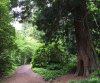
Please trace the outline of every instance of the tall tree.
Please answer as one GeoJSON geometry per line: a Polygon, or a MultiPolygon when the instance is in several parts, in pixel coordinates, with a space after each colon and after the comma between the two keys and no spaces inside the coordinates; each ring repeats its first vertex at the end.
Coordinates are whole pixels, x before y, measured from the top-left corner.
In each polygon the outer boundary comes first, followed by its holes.
{"type": "MultiPolygon", "coordinates": [[[[50,38],[51,37],[55,35],[53,34],[59,30],[58,28],[60,27],[61,23],[62,19],[63,21],[65,20],[61,18],[65,18],[64,17],[66,18],[67,16],[62,13],[63,12],[65,12],[64,14],[68,14],[64,11],[66,11],[72,13],[72,14],[74,18],[74,24],[76,37],[77,51],[77,56],[78,60],[77,65],[76,75],[82,75],[86,76],[90,74],[92,72],[98,68],[99,68],[99,61],[95,51],[95,48],[94,48],[92,39],[91,34],[89,30],[90,30],[88,24],[87,16],[88,16],[89,11],[87,11],[87,7],[86,0],[78,0],[74,1],[68,0],[68,2],[66,1],[62,2],[58,0],[54,1],[51,7],[47,7],[47,10],[50,11],[49,14],[45,14],[47,13],[45,6],[42,13],[42,16],[44,13],[44,19],[43,21],[43,16],[41,22],[39,23],[43,23],[40,26],[45,29],[47,29],[46,32],[49,35],[45,35],[50,38]],[[56,15],[55,17],[52,16],[56,15]],[[56,25],[53,27],[51,26],[56,25]],[[63,8],[67,7],[66,8],[66,9],[63,8]],[[51,16],[52,17],[52,21],[51,18],[51,16]],[[47,26],[48,24],[49,28],[47,26]],[[48,22],[49,22],[51,23],[47,23],[48,22]],[[65,4],[62,4],[63,3],[65,4]],[[51,19],[51,22],[50,21],[51,19]],[[57,23],[59,24],[56,24],[57,23]]],[[[57,35],[59,34],[54,34],[57,35]]],[[[66,20],[65,22],[67,22],[66,20]]]]}
{"type": "Polygon", "coordinates": [[[82,75],[86,76],[90,74],[89,73],[93,72],[95,69],[99,68],[99,62],[96,54],[95,51],[93,44],[92,37],[91,39],[91,34],[89,30],[88,22],[87,17],[88,13],[87,9],[86,0],[77,0],[78,2],[78,3],[74,8],[73,12],[72,13],[74,17],[75,35],[76,34],[77,50],[78,63],[77,64],[77,70],[76,75],[82,75]]]}

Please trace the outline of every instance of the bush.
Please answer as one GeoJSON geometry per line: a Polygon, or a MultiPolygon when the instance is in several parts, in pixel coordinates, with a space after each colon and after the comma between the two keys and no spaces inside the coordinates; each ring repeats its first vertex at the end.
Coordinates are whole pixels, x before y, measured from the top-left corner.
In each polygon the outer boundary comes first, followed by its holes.
{"type": "Polygon", "coordinates": [[[40,74],[42,76],[44,76],[42,77],[46,80],[51,80],[51,81],[55,78],[62,75],[67,73],[67,69],[65,68],[66,69],[63,68],[59,70],[53,70],[41,68],[33,68],[33,71],[40,74]]]}
{"type": "Polygon", "coordinates": [[[70,54],[69,57],[70,55],[69,60],[67,63],[67,67],[70,69],[68,70],[74,70],[75,72],[76,69],[77,59],[75,55],[70,54]]]}
{"type": "Polygon", "coordinates": [[[9,1],[7,0],[0,0],[0,76],[2,76],[6,75],[12,70],[13,66],[13,59],[11,55],[11,50],[15,49],[15,45],[16,47],[15,42],[15,31],[14,27],[11,26],[10,21],[11,20],[9,14],[9,10],[8,5],[9,1]]]}
{"type": "Polygon", "coordinates": [[[51,80],[61,75],[63,75],[70,70],[74,68],[75,70],[76,64],[76,56],[71,54],[64,50],[64,48],[62,46],[55,43],[52,43],[50,44],[46,46],[47,45],[42,45],[42,46],[38,48],[34,55],[32,59],[32,63],[34,68],[33,69],[34,72],[38,73],[43,76],[46,80],[51,80]]]}
{"type": "Polygon", "coordinates": [[[6,51],[2,53],[1,52],[0,61],[0,76],[4,76],[10,73],[14,67],[15,63],[14,65],[14,60],[12,56],[11,58],[11,53],[8,52],[10,51],[6,51]]]}
{"type": "Polygon", "coordinates": [[[55,44],[57,43],[53,43],[48,45],[46,45],[48,46],[44,45],[37,49],[37,50],[32,59],[33,59],[32,62],[33,66],[44,67],[47,65],[54,64],[52,63],[57,64],[64,64],[67,60],[68,62],[68,53],[63,50],[65,49],[60,48],[59,45],[55,44]]]}
{"type": "Polygon", "coordinates": [[[93,78],[98,77],[100,77],[100,69],[99,69],[97,70],[96,70],[92,73],[91,73],[89,77],[93,78]]]}
{"type": "Polygon", "coordinates": [[[55,63],[45,66],[48,68],[46,69],[53,70],[58,70],[63,69],[64,65],[60,64],[53,64],[55,63]]]}

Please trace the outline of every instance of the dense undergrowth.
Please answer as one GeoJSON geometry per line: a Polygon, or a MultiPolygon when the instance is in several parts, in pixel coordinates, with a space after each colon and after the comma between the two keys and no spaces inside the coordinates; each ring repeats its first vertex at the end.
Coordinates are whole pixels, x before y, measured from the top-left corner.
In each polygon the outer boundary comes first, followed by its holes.
{"type": "Polygon", "coordinates": [[[100,83],[100,69],[99,69],[95,71],[89,75],[86,79],[82,80],[78,81],[80,80],[72,80],[67,83],[100,83]]]}
{"type": "Polygon", "coordinates": [[[33,57],[32,63],[33,65],[33,71],[40,74],[40,75],[44,77],[45,80],[52,80],[57,77],[65,74],[72,69],[77,69],[75,68],[76,66],[76,58],[75,56],[71,54],[66,51],[64,51],[64,47],[60,45],[55,43],[53,43],[46,45],[42,45],[42,46],[38,48],[34,56],[33,57]]]}
{"type": "Polygon", "coordinates": [[[42,75],[44,79],[47,80],[51,80],[51,81],[55,78],[59,76],[63,75],[67,73],[67,68],[58,70],[53,70],[42,68],[33,68],[33,71],[41,75],[41,77],[42,75]]]}
{"type": "Polygon", "coordinates": [[[13,57],[12,56],[12,52],[15,48],[16,44],[15,46],[15,31],[14,27],[11,26],[10,21],[11,20],[9,15],[8,2],[7,0],[0,0],[0,77],[6,75],[11,71],[12,71],[14,64],[13,57]]]}

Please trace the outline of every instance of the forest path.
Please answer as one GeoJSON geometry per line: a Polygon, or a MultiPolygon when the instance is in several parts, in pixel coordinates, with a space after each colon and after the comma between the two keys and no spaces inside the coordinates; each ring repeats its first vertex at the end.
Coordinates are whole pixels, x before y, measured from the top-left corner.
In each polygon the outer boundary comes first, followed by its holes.
{"type": "Polygon", "coordinates": [[[51,83],[68,83],[68,81],[73,80],[81,80],[86,78],[82,76],[75,76],[74,73],[70,73],[68,74],[57,78],[51,83]]]}
{"type": "MultiPolygon", "coordinates": [[[[2,83],[49,83],[45,81],[41,76],[36,73],[35,73],[31,70],[31,66],[29,65],[22,65],[24,66],[19,66],[14,72],[12,75],[5,78],[2,83]]],[[[1,83],[1,82],[0,81],[0,83],[1,83]]]]}
{"type": "Polygon", "coordinates": [[[46,81],[39,75],[36,73],[35,73],[31,70],[31,66],[29,65],[22,65],[24,66],[19,66],[14,72],[13,74],[5,78],[4,79],[2,83],[66,83],[70,80],[79,80],[84,79],[84,78],[80,76],[76,77],[75,78],[74,73],[70,74],[70,73],[66,75],[59,77],[52,81],[53,82],[46,81]]]}

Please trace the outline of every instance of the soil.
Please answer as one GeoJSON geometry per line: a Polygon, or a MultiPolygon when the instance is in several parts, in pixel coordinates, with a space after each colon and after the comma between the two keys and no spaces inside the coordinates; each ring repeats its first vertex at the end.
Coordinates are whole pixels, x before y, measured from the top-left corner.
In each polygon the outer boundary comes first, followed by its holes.
{"type": "Polygon", "coordinates": [[[41,76],[36,73],[34,73],[31,69],[30,65],[25,65],[18,67],[13,74],[5,78],[4,78],[2,83],[48,83],[48,82],[44,80],[41,76]]]}
{"type": "Polygon", "coordinates": [[[50,81],[46,81],[43,79],[44,78],[39,75],[40,74],[35,73],[31,70],[31,66],[29,65],[22,65],[24,66],[19,66],[13,73],[13,74],[9,76],[4,78],[2,82],[0,82],[1,83],[66,83],[70,80],[78,80],[85,79],[83,77],[79,76],[77,77],[73,75],[75,74],[71,73],[67,74],[68,75],[62,76],[57,78],[51,82],[50,81]]]}
{"type": "Polygon", "coordinates": [[[75,76],[74,73],[70,73],[68,74],[57,78],[52,82],[55,83],[68,83],[68,81],[73,80],[81,80],[86,78],[82,76],[75,76]]]}

